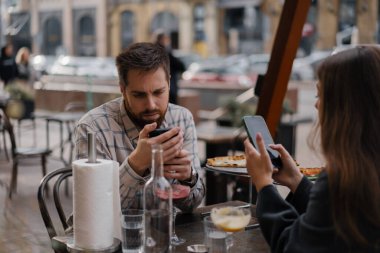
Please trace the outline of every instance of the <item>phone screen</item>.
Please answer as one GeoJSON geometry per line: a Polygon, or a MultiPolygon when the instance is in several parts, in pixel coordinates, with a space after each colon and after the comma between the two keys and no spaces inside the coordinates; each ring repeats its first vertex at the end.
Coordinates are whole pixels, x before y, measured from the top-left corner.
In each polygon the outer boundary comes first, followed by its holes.
{"type": "Polygon", "coordinates": [[[160,135],[170,130],[172,128],[159,128],[157,129],[156,129],[150,132],[149,135],[150,138],[153,137],[160,135]]]}
{"type": "Polygon", "coordinates": [[[269,154],[273,164],[277,167],[281,167],[281,160],[278,152],[269,147],[269,144],[274,144],[272,137],[267,126],[263,117],[259,116],[244,116],[243,119],[244,125],[251,143],[253,144],[255,148],[259,148],[256,141],[256,137],[257,133],[261,133],[262,136],[265,143],[265,145],[266,149],[269,154]]]}

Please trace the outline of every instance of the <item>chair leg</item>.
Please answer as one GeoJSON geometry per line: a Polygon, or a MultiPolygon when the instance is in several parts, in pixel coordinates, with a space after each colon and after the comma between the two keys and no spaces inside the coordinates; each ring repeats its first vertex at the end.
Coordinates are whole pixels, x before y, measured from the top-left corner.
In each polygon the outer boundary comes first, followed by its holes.
{"type": "Polygon", "coordinates": [[[13,197],[12,196],[12,193],[17,191],[17,184],[18,166],[18,162],[17,158],[14,158],[13,162],[12,173],[10,186],[9,193],[9,198],[13,197]]]}
{"type": "MultiPolygon", "coordinates": [[[[41,158],[42,169],[42,173],[43,177],[47,174],[46,161],[46,155],[42,155],[41,158]]],[[[49,197],[49,186],[47,183],[45,190],[46,188],[46,193],[45,191],[46,197],[49,197]]]]}
{"type": "Polygon", "coordinates": [[[7,148],[6,137],[5,130],[3,133],[3,142],[4,150],[7,162],[8,160],[9,162],[9,157],[7,148]]]}
{"type": "Polygon", "coordinates": [[[42,173],[44,177],[47,173],[46,166],[46,155],[42,155],[41,157],[42,169],[42,173]]]}
{"type": "Polygon", "coordinates": [[[17,126],[18,134],[18,138],[17,142],[18,140],[18,145],[22,146],[21,145],[21,120],[19,120],[21,119],[17,120],[17,126]]]}
{"type": "Polygon", "coordinates": [[[36,145],[36,122],[35,118],[32,119],[33,123],[33,143],[35,147],[36,145]]]}

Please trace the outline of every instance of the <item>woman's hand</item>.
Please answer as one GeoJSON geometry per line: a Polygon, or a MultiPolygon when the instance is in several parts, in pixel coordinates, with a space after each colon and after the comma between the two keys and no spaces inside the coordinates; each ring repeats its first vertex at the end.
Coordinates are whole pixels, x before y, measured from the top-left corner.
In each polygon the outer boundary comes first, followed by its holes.
{"type": "Polygon", "coordinates": [[[282,163],[282,168],[278,169],[276,168],[274,171],[273,175],[273,179],[277,182],[283,185],[288,187],[294,193],[298,186],[301,181],[303,176],[299,169],[297,167],[295,162],[288,152],[286,150],[281,144],[272,145],[269,146],[274,150],[278,151],[281,157],[282,163]]]}
{"type": "Polygon", "coordinates": [[[268,153],[266,150],[264,141],[260,133],[256,134],[256,139],[258,146],[258,150],[255,149],[247,138],[244,143],[245,148],[245,152],[247,163],[247,170],[249,175],[251,176],[252,180],[256,187],[257,193],[265,186],[273,183],[272,175],[273,173],[273,169],[271,161],[268,153]]]}

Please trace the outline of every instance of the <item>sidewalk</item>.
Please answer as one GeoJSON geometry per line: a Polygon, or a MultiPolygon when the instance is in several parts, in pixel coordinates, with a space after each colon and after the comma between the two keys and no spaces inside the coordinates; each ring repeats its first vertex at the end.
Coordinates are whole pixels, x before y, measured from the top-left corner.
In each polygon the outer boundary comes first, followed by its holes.
{"type": "MultiPolygon", "coordinates": [[[[6,186],[9,185],[10,177],[11,163],[6,161],[4,150],[0,149],[0,253],[45,253],[52,252],[48,235],[41,217],[37,201],[37,188],[42,177],[40,163],[38,159],[20,163],[19,168],[18,184],[17,193],[12,196],[12,200],[9,200],[6,194],[6,186]]],[[[307,145],[307,137],[312,126],[312,122],[298,125],[297,130],[296,159],[303,167],[311,167],[321,165],[320,159],[314,155],[307,145]]],[[[316,91],[313,85],[299,86],[299,114],[304,115],[311,116],[315,118],[317,113],[314,107],[315,97],[316,91]]],[[[44,119],[37,119],[37,146],[45,147],[46,143],[46,124],[44,119]]],[[[57,147],[59,144],[59,130],[57,124],[51,124],[50,130],[51,132],[51,147],[57,147]]],[[[57,169],[63,167],[63,163],[55,159],[49,158],[47,164],[49,172],[57,169]]],[[[32,145],[33,141],[32,132],[29,130],[22,133],[22,145],[32,145]]],[[[63,205],[68,211],[72,210],[71,194],[69,198],[62,196],[63,205]]],[[[201,158],[204,158],[204,147],[203,143],[199,143],[199,150],[201,158]]],[[[59,150],[55,149],[53,153],[53,157],[59,157],[59,150]]],[[[10,144],[8,140],[7,144],[9,149],[10,144]]]]}

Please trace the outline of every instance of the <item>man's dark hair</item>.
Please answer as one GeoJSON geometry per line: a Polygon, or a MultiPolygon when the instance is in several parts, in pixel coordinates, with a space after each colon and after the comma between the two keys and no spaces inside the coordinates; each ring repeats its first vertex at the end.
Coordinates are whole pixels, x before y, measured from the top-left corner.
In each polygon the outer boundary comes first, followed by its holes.
{"type": "Polygon", "coordinates": [[[165,72],[166,78],[169,83],[169,73],[170,71],[169,58],[165,49],[165,48],[157,44],[153,43],[141,42],[143,43],[135,43],[130,46],[116,57],[116,65],[118,72],[119,79],[119,83],[127,86],[127,75],[130,70],[139,70],[142,72],[156,71],[161,66],[165,72]]]}

